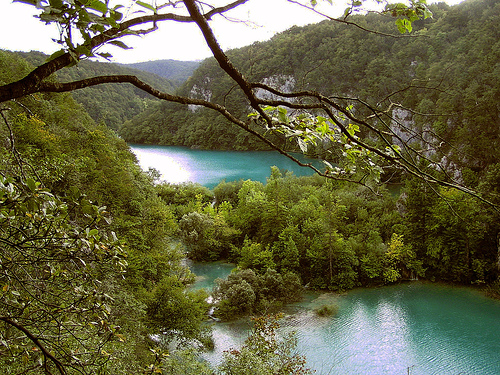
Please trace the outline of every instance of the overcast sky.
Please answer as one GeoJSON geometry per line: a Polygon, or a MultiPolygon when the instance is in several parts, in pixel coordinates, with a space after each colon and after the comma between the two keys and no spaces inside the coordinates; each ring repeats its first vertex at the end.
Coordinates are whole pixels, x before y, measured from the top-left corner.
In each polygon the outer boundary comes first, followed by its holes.
{"type": "MultiPolygon", "coordinates": [[[[254,25],[250,26],[226,20],[221,17],[216,17],[211,23],[221,45],[225,49],[236,48],[251,44],[255,41],[267,40],[276,33],[287,29],[293,25],[303,25],[318,22],[323,18],[294,4],[289,3],[285,0],[252,0],[248,3],[226,14],[238,19],[254,21],[254,25]]],[[[129,37],[124,41],[134,49],[125,51],[124,50],[107,48],[114,56],[113,61],[124,63],[163,59],[188,60],[201,60],[211,55],[196,26],[171,22],[164,22],[158,30],[145,37],[129,37]]],[[[50,54],[58,50],[58,45],[51,40],[58,37],[56,25],[46,25],[33,17],[35,13],[34,7],[20,3],[14,3],[10,0],[0,0],[0,49],[16,51],[26,51],[35,50],[50,54]]],[[[337,8],[328,5],[321,9],[333,16],[338,16],[346,6],[343,0],[337,8]]],[[[461,0],[446,0],[450,4],[456,3],[461,0]]],[[[131,0],[121,0],[124,4],[131,0]]]]}

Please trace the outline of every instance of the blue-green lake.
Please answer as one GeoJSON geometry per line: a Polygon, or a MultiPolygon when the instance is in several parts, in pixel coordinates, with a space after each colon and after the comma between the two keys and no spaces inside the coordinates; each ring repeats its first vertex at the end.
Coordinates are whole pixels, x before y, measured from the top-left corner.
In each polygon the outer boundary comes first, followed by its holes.
{"type": "MultiPolygon", "coordinates": [[[[500,301],[489,299],[474,289],[419,282],[412,282],[398,285],[366,289],[357,289],[341,295],[329,293],[307,293],[303,301],[289,306],[285,317],[281,322],[283,331],[295,330],[298,338],[298,352],[306,357],[308,367],[315,370],[317,374],[366,375],[457,375],[461,374],[476,375],[500,375],[500,301]],[[314,307],[333,303],[339,307],[338,314],[332,317],[319,317],[313,311],[314,307]]],[[[215,350],[205,355],[205,359],[214,364],[219,363],[223,351],[241,346],[248,333],[250,325],[246,320],[228,323],[215,323],[214,328],[215,350]]],[[[217,263],[193,264],[193,271],[200,276],[198,286],[210,288],[210,282],[217,277],[225,277],[233,266],[217,263]]]]}
{"type": "MultiPolygon", "coordinates": [[[[308,367],[323,375],[500,375],[500,302],[487,298],[471,288],[453,287],[420,282],[376,288],[354,290],[342,295],[323,293],[307,293],[303,301],[289,306],[282,324],[283,331],[292,330],[297,332],[299,353],[306,357],[308,367]],[[318,317],[312,309],[325,304],[335,304],[339,307],[338,314],[332,317],[318,317]]],[[[300,167],[276,152],[239,152],[194,150],[180,147],[138,146],[131,147],[144,170],[151,166],[160,171],[163,180],[174,183],[192,181],[212,188],[222,180],[252,179],[264,182],[270,174],[270,166],[275,165],[282,169],[292,170],[296,175],[312,174],[311,170],[300,167]]],[[[214,328],[215,350],[205,354],[205,359],[215,364],[219,363],[223,351],[241,346],[250,330],[248,320],[229,323],[215,323],[214,328]]],[[[191,264],[194,272],[198,275],[196,287],[211,288],[216,277],[226,277],[233,266],[219,263],[191,264]]]]}
{"type": "MultiPolygon", "coordinates": [[[[212,188],[216,186],[221,180],[232,181],[251,179],[257,181],[265,182],[271,171],[271,166],[276,166],[282,170],[292,171],[296,176],[311,175],[315,172],[309,168],[300,166],[288,158],[274,151],[220,151],[191,149],[186,147],[168,146],[134,145],[130,145],[142,168],[147,171],[149,167],[157,169],[161,174],[161,180],[172,183],[193,182],[212,188]]],[[[298,153],[293,155],[303,162],[311,162],[320,167],[322,162],[312,159],[307,159],[298,153]]]]}

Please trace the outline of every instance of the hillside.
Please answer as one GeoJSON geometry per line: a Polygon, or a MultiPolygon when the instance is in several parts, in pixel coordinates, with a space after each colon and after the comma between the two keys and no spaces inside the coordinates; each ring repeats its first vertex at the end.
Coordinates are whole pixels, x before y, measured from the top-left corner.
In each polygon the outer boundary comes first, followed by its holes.
{"type": "MultiPolygon", "coordinates": [[[[229,55],[233,62],[248,78],[258,82],[271,82],[285,89],[302,89],[315,90],[327,95],[348,95],[372,104],[381,102],[396,103],[413,110],[392,113],[402,118],[415,129],[432,133],[456,146],[447,150],[451,158],[476,170],[498,160],[499,122],[500,73],[497,63],[500,59],[500,4],[492,1],[470,1],[451,7],[443,3],[431,6],[434,18],[415,22],[413,36],[390,37],[364,31],[355,27],[328,21],[304,27],[294,27],[274,37],[269,41],[230,51],[229,55]]],[[[119,132],[129,142],[192,146],[210,149],[258,149],[262,147],[247,134],[231,125],[221,117],[204,109],[161,103],[125,123],[119,132]]],[[[180,93],[198,98],[207,98],[218,103],[224,102],[232,111],[236,110],[242,119],[246,119],[248,105],[240,91],[232,89],[233,82],[224,75],[213,58],[203,61],[190,79],[179,89],[180,93]]],[[[394,20],[373,14],[355,18],[357,23],[368,29],[386,33],[394,33],[394,20]]]]}
{"type": "Polygon", "coordinates": [[[120,64],[123,66],[152,73],[165,78],[169,80],[178,86],[182,85],[192,74],[201,63],[198,61],[181,61],[168,59],[166,60],[160,60],[150,61],[128,64],[120,64]]]}
{"type": "MultiPolygon", "coordinates": [[[[112,85],[101,85],[87,88],[73,92],[74,99],[83,106],[94,121],[104,124],[115,131],[127,120],[144,111],[148,106],[157,101],[156,99],[129,84],[114,84],[112,85]]],[[[100,75],[120,75],[124,74],[135,75],[160,90],[167,92],[173,92],[176,86],[168,79],[152,73],[127,67],[112,63],[105,63],[86,60],[81,62],[76,66],[59,71],[56,76],[63,81],[67,82],[100,75]]],[[[33,51],[26,53],[17,53],[34,66],[40,65],[49,57],[42,53],[33,51]]]]}
{"type": "MultiPolygon", "coordinates": [[[[4,103],[0,129],[0,238],[0,282],[17,298],[14,305],[5,290],[0,295],[0,317],[13,316],[24,332],[32,332],[68,371],[61,372],[43,362],[35,351],[19,362],[19,353],[28,353],[25,348],[34,348],[31,339],[2,323],[4,345],[0,345],[0,367],[10,373],[40,374],[45,373],[76,373],[139,374],[149,363],[150,335],[158,331],[150,322],[145,306],[155,302],[155,289],[161,287],[175,294],[175,307],[190,314],[171,311],[170,316],[175,316],[176,336],[184,336],[182,324],[189,325],[190,333],[204,318],[204,313],[194,304],[194,300],[177,277],[184,268],[180,263],[183,256],[177,248],[168,245],[168,237],[176,232],[176,223],[166,204],[158,198],[151,177],[141,170],[126,143],[105,126],[95,123],[69,93],[35,95],[4,103]],[[115,326],[119,332],[120,342],[108,336],[115,326]],[[106,329],[102,330],[94,323],[99,317],[106,329]],[[66,350],[71,353],[85,353],[84,356],[66,356],[66,350]],[[108,354],[101,356],[103,350],[113,353],[111,362],[108,354]],[[18,332],[7,337],[4,332],[18,332]]],[[[32,65],[15,53],[0,51],[0,84],[21,78],[33,69],[32,65]]],[[[182,272],[183,281],[190,275],[182,272]]]]}

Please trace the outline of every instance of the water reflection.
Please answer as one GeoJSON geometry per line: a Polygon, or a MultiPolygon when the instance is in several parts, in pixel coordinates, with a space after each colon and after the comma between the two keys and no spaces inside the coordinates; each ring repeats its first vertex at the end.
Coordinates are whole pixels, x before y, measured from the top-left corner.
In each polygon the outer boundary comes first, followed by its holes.
{"type": "MultiPolygon", "coordinates": [[[[379,374],[446,375],[469,374],[493,375],[500,374],[500,364],[497,357],[500,352],[500,303],[486,298],[468,289],[445,287],[415,283],[375,289],[353,291],[345,295],[310,293],[304,301],[289,307],[287,316],[282,321],[282,331],[287,332],[292,330],[297,332],[299,353],[306,356],[308,367],[316,370],[316,374],[364,374],[375,375],[379,374]],[[333,303],[339,306],[338,315],[331,317],[319,317],[312,311],[316,306],[333,303]]],[[[213,363],[218,363],[223,350],[240,345],[248,333],[249,326],[241,322],[230,324],[215,324],[214,329],[217,350],[205,357],[213,363]]]]}
{"type": "Polygon", "coordinates": [[[163,152],[160,148],[146,147],[142,147],[133,149],[140,165],[144,170],[148,170],[148,168],[155,168],[160,172],[161,176],[171,183],[181,183],[191,181],[194,177],[186,166],[190,164],[188,160],[182,161],[182,158],[173,156],[163,152]]]}
{"type": "MultiPolygon", "coordinates": [[[[131,145],[132,150],[138,159],[140,165],[145,171],[151,166],[160,172],[162,180],[172,183],[179,183],[189,181],[199,183],[210,188],[215,187],[221,180],[232,181],[251,179],[265,183],[270,174],[271,166],[276,166],[281,169],[293,171],[296,176],[311,175],[315,172],[309,168],[301,167],[286,157],[274,151],[222,151],[189,149],[185,147],[141,145],[131,145]]],[[[321,168],[322,164],[319,160],[307,159],[302,154],[294,154],[300,161],[313,163],[317,167],[321,168]]]]}

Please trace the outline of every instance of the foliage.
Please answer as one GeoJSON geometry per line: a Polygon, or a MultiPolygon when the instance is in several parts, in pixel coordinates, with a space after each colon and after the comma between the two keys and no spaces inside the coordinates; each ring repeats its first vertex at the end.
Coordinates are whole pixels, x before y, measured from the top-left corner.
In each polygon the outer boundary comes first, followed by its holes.
{"type": "Polygon", "coordinates": [[[170,59],[168,60],[159,60],[142,62],[127,64],[123,64],[124,66],[152,73],[165,78],[178,85],[183,84],[191,76],[193,72],[200,64],[198,61],[179,61],[170,59]]]}
{"type": "Polygon", "coordinates": [[[300,281],[296,275],[292,273],[281,274],[274,270],[269,268],[262,273],[255,273],[252,269],[240,270],[232,273],[225,279],[217,279],[215,287],[212,294],[215,301],[216,301],[214,314],[223,319],[229,320],[243,315],[254,314],[265,314],[269,311],[281,307],[283,303],[288,303],[299,299],[301,295],[302,289],[300,281]]]}
{"type": "Polygon", "coordinates": [[[105,230],[103,224],[107,215],[105,208],[95,206],[82,196],[73,191],[71,196],[63,200],[52,194],[32,179],[17,182],[0,176],[0,283],[2,287],[0,298],[0,313],[2,346],[0,350],[3,365],[19,372],[32,373],[59,371],[65,367],[72,368],[76,372],[90,372],[104,365],[109,360],[114,340],[124,340],[115,325],[111,314],[113,303],[105,284],[110,274],[120,274],[125,268],[124,253],[115,234],[105,230]]]}
{"type": "Polygon", "coordinates": [[[306,366],[306,359],[296,352],[297,342],[294,332],[282,335],[280,331],[279,319],[281,319],[281,315],[270,315],[254,318],[252,331],[241,348],[234,348],[223,353],[223,361],[215,368],[210,367],[207,362],[200,360],[198,351],[192,348],[177,350],[168,355],[156,352],[157,364],[147,369],[152,372],[157,371],[165,374],[206,375],[245,375],[250,373],[275,375],[308,374],[312,373],[306,366]]]}
{"type": "MultiPolygon", "coordinates": [[[[7,190],[2,197],[2,229],[5,242],[1,245],[2,335],[2,367],[14,371],[31,368],[35,374],[43,371],[45,353],[48,370],[85,373],[98,372],[121,374],[139,373],[150,364],[150,349],[159,345],[150,338],[161,327],[180,330],[188,337],[205,341],[206,333],[200,323],[204,318],[204,296],[183,292],[194,277],[182,263],[184,255],[173,243],[172,236],[178,231],[175,216],[157,193],[151,176],[141,171],[127,145],[106,127],[97,125],[68,94],[44,94],[22,99],[12,104],[11,110],[2,110],[0,174],[2,178],[2,191],[7,190]],[[170,312],[179,313],[175,321],[153,308],[168,296],[176,299],[183,308],[180,312],[173,306],[170,312]],[[128,260],[118,268],[114,267],[113,250],[128,260]],[[29,332],[44,341],[29,343],[29,332]],[[54,369],[58,362],[64,369],[54,369]]],[[[5,81],[16,72],[15,67],[30,69],[28,64],[15,54],[0,54],[1,80],[5,81]]],[[[173,337],[165,335],[163,342],[173,337]]]]}
{"type": "Polygon", "coordinates": [[[201,196],[197,195],[196,203],[194,207],[195,211],[183,215],[179,222],[180,237],[183,241],[187,248],[189,257],[194,260],[215,260],[227,257],[230,251],[231,243],[236,235],[240,232],[227,224],[227,213],[232,209],[229,203],[219,205],[216,209],[211,205],[203,204],[201,200],[201,196]]]}
{"type": "Polygon", "coordinates": [[[305,367],[305,359],[295,352],[297,341],[293,332],[282,338],[278,338],[279,316],[269,316],[252,319],[254,326],[251,334],[247,339],[242,348],[238,350],[234,349],[224,353],[224,358],[223,363],[219,366],[222,374],[240,375],[251,373],[280,375],[297,374],[311,374],[312,372],[305,367]]]}
{"type": "MultiPolygon", "coordinates": [[[[1,181],[1,281],[2,364],[18,372],[88,372],[137,373],[143,369],[158,371],[159,346],[167,347],[179,333],[183,339],[203,340],[202,320],[207,308],[204,294],[184,291],[194,276],[181,264],[182,252],[169,240],[179,229],[194,258],[205,259],[233,256],[243,269],[220,281],[215,291],[217,314],[225,318],[272,309],[299,296],[301,280],[315,288],[342,290],[371,283],[392,282],[415,275],[463,283],[490,283],[498,277],[498,214],[460,192],[435,185],[458,187],[451,178],[463,177],[465,183],[486,193],[498,191],[497,147],[498,131],[497,81],[498,5],[492,2],[467,3],[458,7],[434,6],[437,19],[416,21],[416,15],[429,16],[421,2],[413,2],[409,8],[397,5],[385,10],[402,19],[397,25],[402,32],[413,30],[430,37],[427,45],[419,38],[383,39],[351,27],[341,38],[338,27],[328,22],[305,28],[292,28],[270,41],[229,53],[229,58],[212,39],[207,19],[237,6],[239,2],[201,14],[194,0],[164,6],[184,5],[189,15],[163,13],[165,9],[140,1],[134,3],[147,14],[123,22],[121,8],[99,0],[86,2],[22,0],[40,10],[40,20],[60,25],[62,49],[37,69],[13,54],[0,53],[0,101],[10,100],[11,110],[2,108],[1,181]],[[228,148],[297,148],[327,158],[325,176],[365,183],[369,176],[373,182],[399,168],[427,181],[408,180],[406,192],[398,204],[387,193],[376,199],[369,188],[350,188],[318,178],[297,178],[273,168],[267,184],[245,181],[234,186],[221,186],[213,206],[211,193],[198,186],[154,186],[152,176],[141,172],[125,143],[106,127],[96,125],[68,94],[55,94],[104,82],[129,82],[144,91],[171,102],[154,107],[153,122],[139,128],[128,122],[121,130],[126,139],[167,143],[228,148]],[[156,91],[136,77],[125,75],[61,83],[49,75],[91,55],[108,42],[126,48],[120,37],[148,32],[133,30],[134,26],[153,25],[164,20],[196,22],[217,58],[205,61],[177,96],[156,91]],[[266,83],[271,78],[292,83],[299,92],[287,94],[266,83]],[[108,231],[99,226],[104,203],[113,219],[108,231]],[[439,175],[438,165],[458,169],[455,175],[439,175]],[[378,53],[397,56],[397,61],[373,57],[378,53]],[[227,118],[245,132],[227,129],[227,118]],[[453,150],[446,141],[460,141],[464,146],[453,150]],[[155,354],[155,363],[147,367],[150,347],[155,354]],[[128,254],[128,264],[122,263],[122,247],[128,254]],[[163,330],[161,343],[150,339],[163,330]],[[258,115],[247,118],[249,105],[258,115]],[[187,111],[179,111],[179,105],[191,104],[187,111]],[[324,78],[342,76],[341,83],[324,78]],[[417,109],[409,112],[393,103],[417,109]],[[431,111],[435,115],[433,124],[427,122],[431,111]],[[199,106],[216,110],[208,115],[199,106]],[[306,76],[311,83],[299,86],[306,76]],[[126,273],[115,271],[118,264],[126,273]],[[74,39],[75,30],[83,39],[74,39]]],[[[260,322],[244,349],[228,354],[221,371],[245,374],[252,365],[261,373],[306,373],[302,359],[293,355],[294,340],[277,342],[274,323],[260,322]]],[[[359,26],[375,24],[383,33],[390,25],[375,15],[354,18],[359,26]]],[[[356,9],[359,2],[354,2],[345,15],[356,9]]]]}
{"type": "Polygon", "coordinates": [[[156,190],[160,198],[167,204],[178,219],[182,218],[182,216],[190,212],[202,210],[203,207],[212,202],[213,198],[212,192],[207,188],[199,184],[189,182],[180,184],[160,183],[156,185],[156,190]]]}
{"type": "Polygon", "coordinates": [[[330,304],[331,305],[323,305],[315,309],[315,313],[319,316],[322,317],[326,317],[336,315],[338,311],[338,306],[330,304]]]}
{"type": "MultiPolygon", "coordinates": [[[[291,88],[281,88],[261,82],[248,79],[221,48],[208,22],[214,15],[222,14],[239,6],[246,1],[236,1],[219,8],[193,0],[158,5],[140,1],[134,2],[127,12],[132,16],[124,20],[122,11],[123,5],[113,5],[97,0],[83,4],[65,0],[54,1],[22,1],[27,4],[35,6],[41,13],[37,16],[44,22],[58,24],[60,32],[60,43],[64,48],[52,55],[48,62],[38,67],[24,79],[0,87],[0,100],[5,101],[19,98],[31,93],[70,91],[103,83],[120,83],[127,82],[156,97],[171,103],[188,104],[189,111],[196,111],[196,106],[208,108],[258,139],[262,143],[285,154],[295,160],[283,146],[277,145],[281,138],[273,133],[282,133],[289,138],[296,138],[300,148],[305,149],[308,142],[317,143],[312,134],[317,135],[324,148],[322,152],[333,155],[326,158],[338,164],[334,167],[327,160],[324,172],[310,166],[323,176],[362,183],[374,181],[378,182],[381,170],[380,160],[425,179],[431,178],[427,172],[418,168],[414,161],[414,154],[420,156],[421,152],[408,147],[403,155],[401,148],[386,137],[378,122],[389,128],[388,113],[360,100],[313,91],[289,92],[291,88]],[[143,35],[157,29],[157,23],[165,21],[190,22],[198,26],[220,68],[224,71],[223,79],[235,87],[235,94],[244,100],[229,100],[228,91],[219,96],[223,101],[212,100],[213,93],[195,85],[189,94],[172,95],[155,89],[137,77],[121,75],[95,77],[67,83],[53,82],[47,79],[53,73],[76,63],[84,57],[110,57],[107,53],[97,52],[99,48],[107,44],[128,48],[120,39],[129,34],[143,35]],[[240,117],[241,109],[250,106],[256,113],[257,119],[254,123],[245,121],[240,117]],[[343,163],[335,159],[332,143],[341,143],[343,163]],[[266,112],[270,107],[280,114],[276,117],[266,112]],[[364,118],[364,109],[377,114],[364,118]],[[147,15],[138,16],[133,12],[139,8],[147,15]],[[353,104],[361,105],[359,118],[353,104]],[[79,34],[82,40],[74,39],[75,32],[79,34]],[[172,13],[165,12],[165,8],[174,9],[172,13]],[[289,108],[295,113],[287,116],[289,108]]],[[[414,20],[429,18],[431,14],[424,0],[416,0],[407,5],[387,3],[383,12],[399,19],[397,24],[401,32],[411,31],[414,20]]],[[[343,17],[334,20],[341,24],[353,24],[346,19],[361,8],[365,1],[359,1],[351,3],[343,17]]],[[[198,139],[203,138],[203,133],[214,134],[208,129],[201,129],[193,135],[198,139]]],[[[465,189],[456,182],[439,181],[442,185],[465,189]]],[[[152,139],[155,133],[149,126],[142,136],[152,139]]],[[[312,0],[309,7],[314,8],[317,2],[312,0]]],[[[210,77],[204,77],[205,84],[211,81],[210,77]]],[[[397,133],[391,129],[393,135],[397,138],[397,133]]],[[[291,81],[285,77],[286,84],[291,81]]],[[[367,30],[358,24],[354,21],[363,30],[367,30]]]]}
{"type": "MultiPolygon", "coordinates": [[[[452,8],[443,3],[429,6],[434,17],[412,22],[413,38],[386,38],[379,33],[390,33],[394,26],[392,19],[373,14],[349,18],[363,28],[376,31],[372,33],[340,23],[327,21],[304,27],[293,27],[266,42],[227,52],[228,59],[255,85],[256,96],[262,101],[275,101],[248,119],[244,93],[231,88],[233,84],[214,58],[204,61],[179,93],[196,98],[210,97],[210,101],[225,106],[249,126],[239,130],[221,116],[200,107],[181,108],[177,105],[166,105],[147,111],[123,127],[125,138],[132,141],[142,139],[141,126],[148,129],[149,137],[159,143],[223,149],[262,149],[262,144],[250,143],[247,132],[251,130],[263,135],[284,149],[298,150],[323,157],[330,163],[326,169],[329,176],[365,182],[371,177],[399,178],[403,165],[389,167],[381,159],[406,157],[413,153],[415,162],[410,172],[461,184],[461,174],[466,168],[476,180],[488,165],[497,161],[498,155],[487,146],[498,139],[498,110],[495,99],[498,95],[498,76],[494,62],[498,52],[498,4],[490,1],[465,2],[452,8]],[[292,99],[293,93],[302,90],[340,99],[333,106],[333,116],[326,116],[318,110],[302,109],[297,102],[305,103],[305,99],[292,99]],[[364,116],[368,119],[379,118],[372,128],[367,129],[364,121],[357,122],[352,119],[364,116]],[[266,84],[287,95],[280,96],[266,89],[266,84]],[[436,166],[449,173],[445,177],[435,174],[436,166]],[[432,159],[425,168],[417,165],[422,159],[432,159]]],[[[396,14],[406,11],[397,4],[393,9],[396,14]]],[[[401,21],[399,26],[407,30],[405,22],[401,21]]]]}
{"type": "Polygon", "coordinates": [[[246,269],[251,269],[263,272],[268,269],[274,269],[276,265],[273,260],[273,251],[268,247],[264,248],[262,244],[257,243],[253,242],[246,237],[241,248],[236,250],[238,259],[238,263],[241,268],[246,269]]]}
{"type": "MultiPolygon", "coordinates": [[[[252,181],[237,182],[231,189],[231,194],[221,195],[217,205],[209,210],[223,212],[224,222],[232,236],[226,237],[225,246],[231,249],[229,253],[217,252],[217,246],[205,245],[207,253],[200,259],[209,260],[218,254],[237,263],[241,269],[250,269],[261,275],[270,268],[282,274],[295,273],[303,283],[314,289],[346,290],[359,286],[396,282],[409,279],[424,278],[465,283],[489,283],[495,280],[498,271],[496,267],[496,214],[494,210],[485,211],[481,204],[465,194],[425,184],[417,179],[409,179],[402,196],[386,194],[377,196],[367,189],[332,183],[317,176],[299,177],[282,173],[273,168],[266,185],[252,181]],[[224,196],[236,205],[224,200],[224,196]]],[[[246,293],[249,306],[242,302],[242,311],[235,311],[236,316],[251,311],[249,305],[258,304],[259,297],[250,279],[245,279],[248,284],[241,286],[241,293],[246,293]]],[[[487,189],[494,190],[496,171],[493,167],[487,189]]],[[[231,315],[230,306],[223,303],[220,308],[231,315]]],[[[195,216],[209,218],[208,211],[202,211],[195,216]]],[[[228,182],[221,182],[225,190],[228,182]]]]}
{"type": "MultiPolygon", "coordinates": [[[[255,82],[276,82],[276,89],[284,87],[295,90],[308,89],[327,94],[347,96],[353,92],[359,92],[362,99],[373,101],[400,89],[405,83],[410,84],[412,78],[405,74],[411,61],[393,52],[406,47],[411,52],[411,43],[402,38],[387,38],[339,23],[325,21],[319,24],[293,28],[275,36],[268,42],[255,43],[247,47],[228,51],[228,56],[243,73],[255,82]],[[293,83],[287,87],[288,80],[293,83]]],[[[122,134],[130,143],[141,140],[141,127],[149,128],[155,136],[154,143],[203,147],[207,149],[261,149],[270,147],[257,142],[243,130],[230,125],[226,119],[201,108],[181,108],[162,104],[161,108],[152,108],[124,125],[122,134]],[[163,112],[168,120],[159,118],[159,112],[163,112]]],[[[330,147],[322,142],[327,135],[336,141],[342,140],[339,128],[316,113],[292,110],[288,111],[282,106],[268,106],[267,110],[276,118],[275,126],[263,129],[256,126],[255,129],[281,144],[287,138],[286,146],[296,150],[324,156],[330,147]],[[300,131],[313,126],[314,130],[303,136],[300,131]]],[[[222,104],[232,99],[230,108],[242,120],[247,120],[247,106],[243,105],[245,100],[241,92],[231,89],[233,82],[227,78],[214,58],[204,60],[178,93],[198,97],[209,93],[212,101],[222,104]]],[[[351,15],[352,21],[367,29],[389,34],[394,28],[394,19],[370,14],[362,17],[351,15]]],[[[330,159],[341,159],[344,152],[351,154],[364,152],[358,148],[342,145],[330,159]]],[[[422,21],[410,22],[406,20],[405,25],[413,25],[416,32],[422,28],[422,21]]],[[[394,7],[395,13],[404,11],[401,3],[394,7]]],[[[435,21],[430,19],[425,21],[426,26],[435,21]]],[[[266,99],[269,94],[260,89],[266,99]]],[[[252,115],[248,120],[258,118],[252,115]]],[[[363,4],[355,1],[358,7],[363,4]]]]}
{"type": "MultiPolygon", "coordinates": [[[[102,123],[117,132],[123,123],[142,112],[155,103],[158,100],[131,85],[119,84],[117,85],[102,85],[90,87],[75,91],[72,95],[77,103],[81,104],[93,120],[97,123],[102,123]]],[[[175,88],[170,81],[149,73],[111,63],[107,63],[85,60],[75,66],[56,72],[55,78],[68,82],[103,75],[136,75],[149,84],[154,86],[165,92],[173,92],[175,88]]],[[[17,52],[16,54],[35,66],[43,64],[49,58],[44,54],[32,51],[27,53],[17,52]]]]}
{"type": "Polygon", "coordinates": [[[498,229],[496,225],[497,212],[493,210],[485,210],[484,206],[466,195],[452,190],[426,186],[414,181],[409,181],[407,190],[408,194],[406,201],[407,213],[407,226],[405,232],[405,241],[413,250],[417,259],[422,261],[426,278],[462,283],[489,283],[494,281],[498,272],[496,262],[498,229]],[[427,192],[431,187],[438,192],[439,196],[427,192]]]}
{"type": "Polygon", "coordinates": [[[422,266],[422,261],[417,259],[415,254],[410,247],[404,245],[403,240],[403,235],[394,233],[388,246],[384,259],[385,269],[383,273],[384,281],[387,283],[392,283],[398,281],[405,275],[405,278],[413,278],[422,277],[425,275],[425,271],[422,266]]]}
{"type": "Polygon", "coordinates": [[[192,349],[177,350],[161,361],[161,367],[158,367],[162,374],[173,375],[213,375],[214,372],[207,362],[200,360],[199,353],[192,349]]]}
{"type": "Polygon", "coordinates": [[[160,282],[151,292],[152,296],[147,306],[146,311],[148,319],[148,325],[154,327],[154,331],[161,332],[161,339],[168,343],[175,338],[179,341],[197,339],[201,337],[200,335],[203,330],[202,323],[208,312],[208,305],[206,301],[208,296],[203,290],[194,292],[186,292],[183,287],[182,283],[175,277],[168,277],[160,282]]]}

